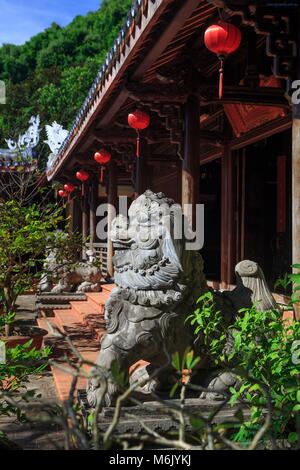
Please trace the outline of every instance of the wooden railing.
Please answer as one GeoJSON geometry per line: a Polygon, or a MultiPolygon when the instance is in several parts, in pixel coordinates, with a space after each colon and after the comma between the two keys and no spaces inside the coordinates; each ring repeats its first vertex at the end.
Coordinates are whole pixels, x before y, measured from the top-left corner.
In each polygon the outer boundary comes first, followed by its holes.
{"type": "Polygon", "coordinates": [[[101,264],[101,268],[103,276],[106,277],[107,275],[107,243],[94,243],[93,246],[93,248],[95,252],[98,259],[100,260],[101,264]]]}

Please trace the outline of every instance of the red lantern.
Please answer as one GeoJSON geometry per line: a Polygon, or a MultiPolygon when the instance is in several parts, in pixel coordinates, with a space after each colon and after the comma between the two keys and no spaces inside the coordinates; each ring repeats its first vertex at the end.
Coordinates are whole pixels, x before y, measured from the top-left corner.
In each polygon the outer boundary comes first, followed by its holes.
{"type": "Polygon", "coordinates": [[[70,194],[71,193],[75,190],[75,186],[71,183],[68,183],[64,185],[64,189],[66,193],[70,194]]]}
{"type": "Polygon", "coordinates": [[[204,37],[204,41],[206,46],[209,50],[217,55],[220,61],[220,67],[219,72],[220,76],[219,81],[219,98],[221,99],[223,96],[223,85],[224,61],[227,56],[232,53],[236,51],[240,45],[241,41],[241,33],[239,29],[234,25],[223,21],[219,21],[219,23],[210,26],[205,32],[204,37]]]}
{"type": "Polygon", "coordinates": [[[64,189],[60,189],[58,192],[58,194],[62,199],[63,200],[62,205],[64,209],[65,206],[65,201],[64,199],[68,197],[68,195],[64,189]]]}
{"type": "Polygon", "coordinates": [[[63,198],[67,196],[67,193],[62,189],[58,191],[58,195],[62,198],[63,198]]]}
{"type": "Polygon", "coordinates": [[[76,173],[76,178],[82,182],[81,194],[83,198],[84,195],[84,184],[89,178],[89,174],[84,170],[82,169],[77,172],[76,173]]]}
{"type": "Polygon", "coordinates": [[[85,170],[81,170],[76,173],[76,178],[82,182],[84,182],[88,180],[89,179],[89,175],[85,170]]]}
{"type": "Polygon", "coordinates": [[[102,148],[102,149],[95,153],[94,156],[95,161],[101,165],[100,170],[100,183],[102,184],[104,179],[104,175],[105,165],[106,165],[110,162],[111,158],[111,154],[106,149],[102,148]]]}
{"type": "Polygon", "coordinates": [[[66,193],[68,198],[68,202],[70,202],[70,197],[71,193],[75,190],[75,186],[71,183],[68,183],[64,185],[64,189],[66,193]]]}
{"type": "Polygon", "coordinates": [[[139,131],[145,129],[149,126],[150,122],[150,116],[146,113],[140,110],[136,110],[128,115],[128,122],[129,126],[136,130],[137,134],[137,139],[136,154],[138,158],[140,155],[140,140],[139,131]]]}

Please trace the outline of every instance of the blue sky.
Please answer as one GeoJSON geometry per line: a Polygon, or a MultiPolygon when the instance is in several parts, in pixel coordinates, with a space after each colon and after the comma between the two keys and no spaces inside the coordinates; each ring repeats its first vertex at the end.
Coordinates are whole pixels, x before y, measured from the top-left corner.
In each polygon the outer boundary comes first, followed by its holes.
{"type": "Polygon", "coordinates": [[[95,11],[99,6],[102,0],[0,0],[0,45],[4,43],[22,44],[31,37],[42,31],[53,22],[63,26],[71,22],[74,17],[80,14],[85,14],[89,11],[95,11]]]}

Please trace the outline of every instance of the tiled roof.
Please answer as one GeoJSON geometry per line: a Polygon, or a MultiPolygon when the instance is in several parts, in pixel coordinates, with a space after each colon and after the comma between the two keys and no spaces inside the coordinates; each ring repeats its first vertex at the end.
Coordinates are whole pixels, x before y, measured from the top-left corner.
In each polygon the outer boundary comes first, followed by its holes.
{"type": "Polygon", "coordinates": [[[164,0],[134,0],[133,4],[128,13],[127,18],[106,58],[101,66],[97,75],[83,104],[80,109],[69,132],[67,137],[63,143],[61,148],[51,168],[47,170],[47,175],[48,179],[52,178],[59,163],[63,160],[65,153],[69,146],[83,126],[85,120],[94,104],[99,98],[99,96],[111,77],[114,69],[118,63],[128,44],[130,39],[135,33],[136,26],[140,26],[143,14],[148,10],[150,4],[160,3],[164,0]]]}

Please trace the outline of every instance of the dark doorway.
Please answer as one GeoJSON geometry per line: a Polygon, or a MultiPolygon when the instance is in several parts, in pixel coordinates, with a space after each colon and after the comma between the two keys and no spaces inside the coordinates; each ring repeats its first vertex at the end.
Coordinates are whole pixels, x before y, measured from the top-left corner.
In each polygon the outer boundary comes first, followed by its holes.
{"type": "Polygon", "coordinates": [[[200,171],[200,203],[204,205],[204,246],[201,251],[204,261],[204,269],[207,279],[212,280],[220,281],[220,275],[221,239],[221,167],[220,158],[210,163],[201,166],[200,171]]]}
{"type": "Polygon", "coordinates": [[[286,131],[259,142],[245,149],[245,182],[244,253],[244,257],[258,262],[263,269],[269,284],[272,289],[276,280],[290,270],[292,256],[291,251],[291,187],[290,183],[291,179],[291,131],[286,131]]]}

